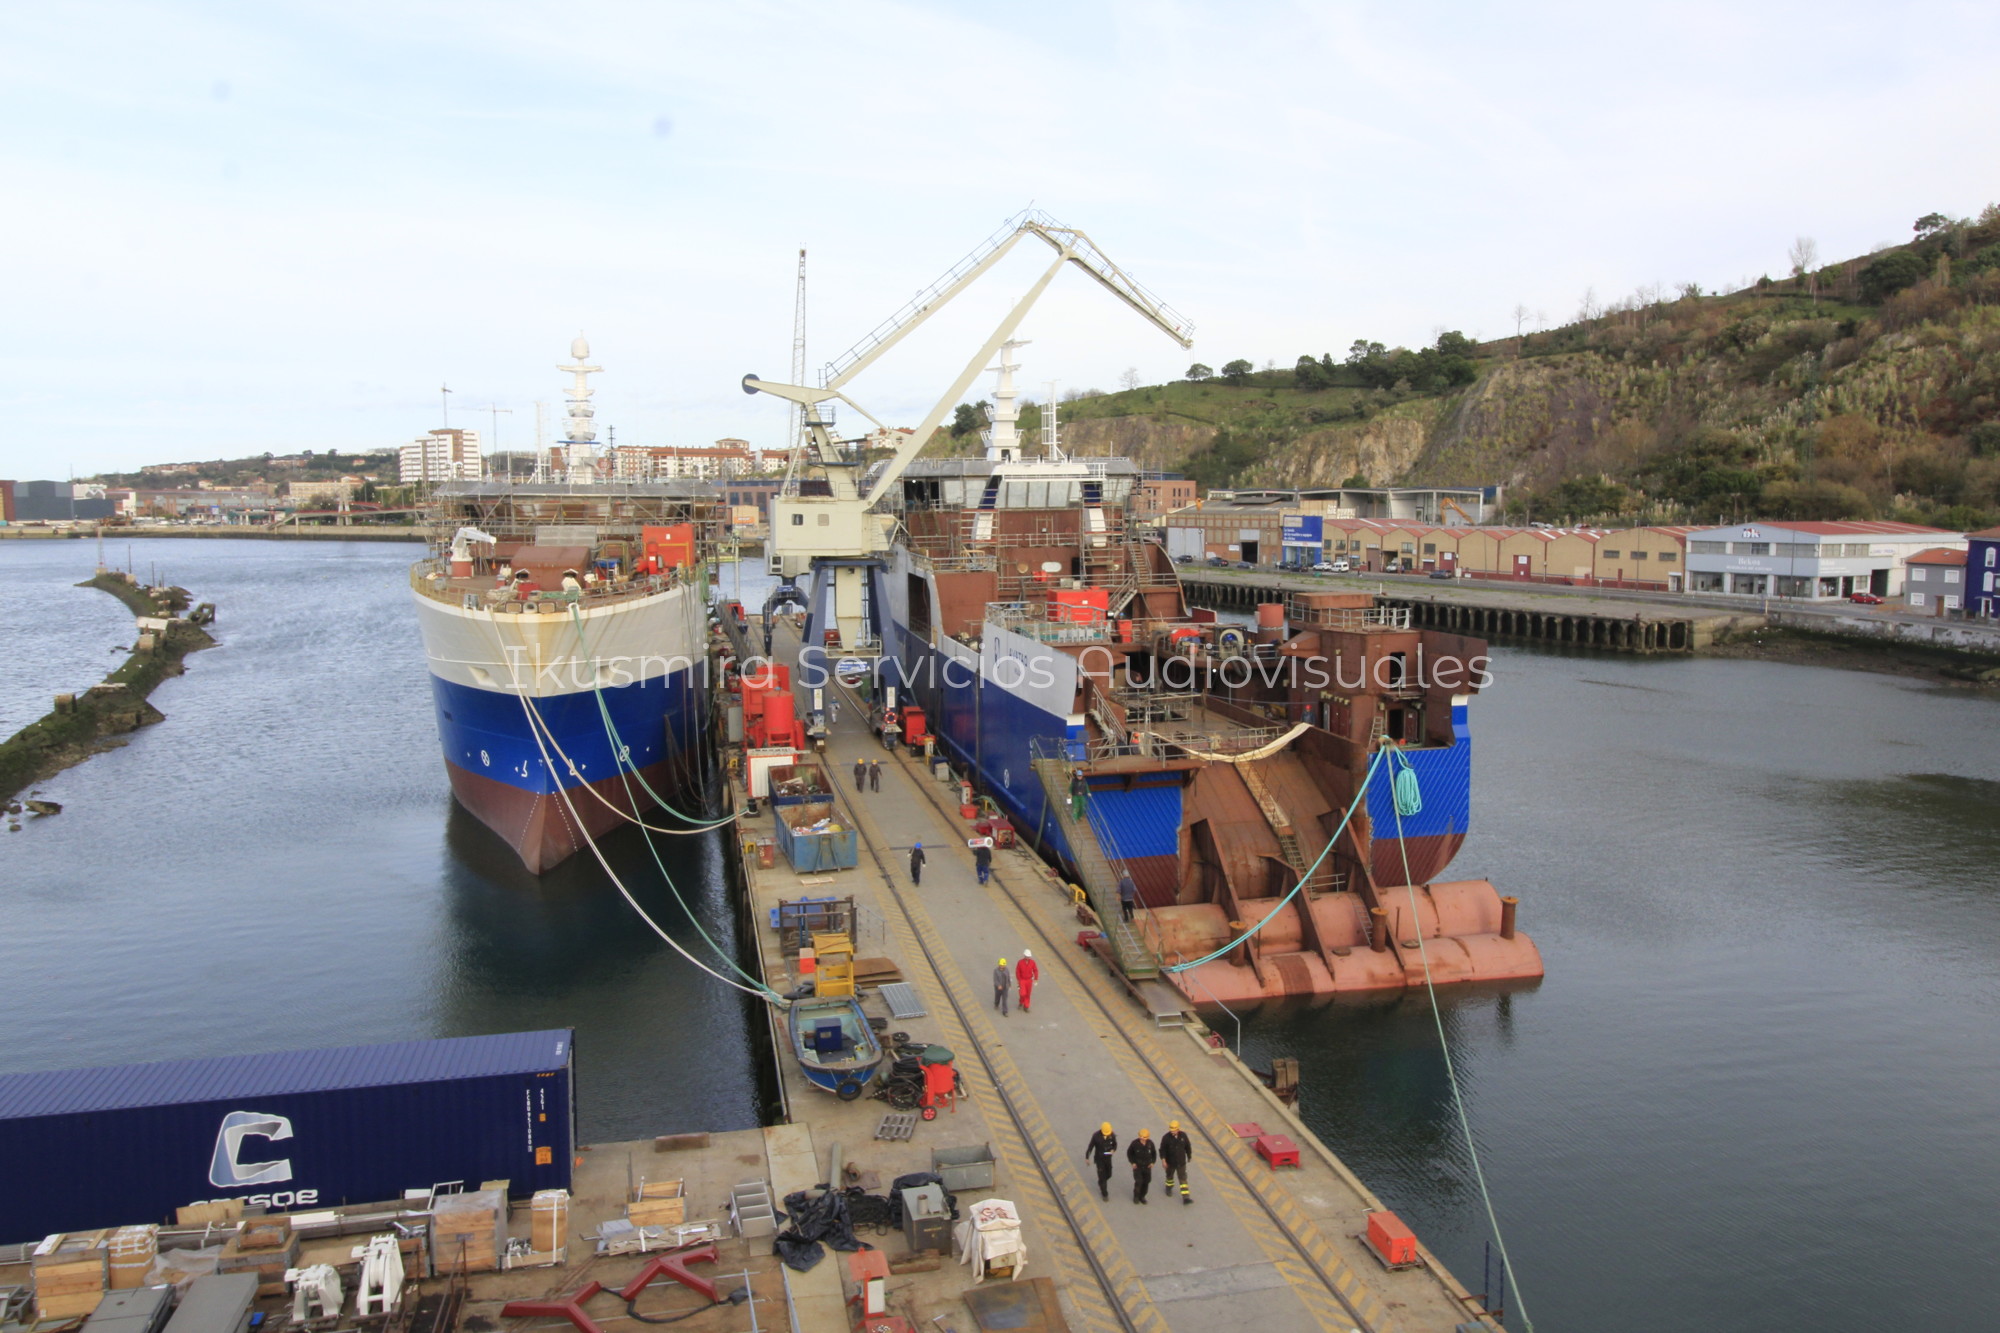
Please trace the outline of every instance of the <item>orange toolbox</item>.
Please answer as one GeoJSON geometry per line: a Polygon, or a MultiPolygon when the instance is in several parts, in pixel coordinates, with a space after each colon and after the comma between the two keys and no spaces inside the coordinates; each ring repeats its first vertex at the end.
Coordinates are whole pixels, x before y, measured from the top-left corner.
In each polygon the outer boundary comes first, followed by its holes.
{"type": "Polygon", "coordinates": [[[1410,1267],[1420,1263],[1414,1233],[1392,1211],[1379,1211],[1366,1214],[1367,1229],[1365,1235],[1366,1243],[1384,1265],[1392,1269],[1410,1267]]]}

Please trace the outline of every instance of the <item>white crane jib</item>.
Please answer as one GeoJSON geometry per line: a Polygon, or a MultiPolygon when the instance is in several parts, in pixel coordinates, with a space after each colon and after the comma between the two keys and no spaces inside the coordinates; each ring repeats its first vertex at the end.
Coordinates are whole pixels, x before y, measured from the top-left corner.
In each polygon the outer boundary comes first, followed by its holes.
{"type": "Polygon", "coordinates": [[[949,412],[1015,335],[1029,311],[1065,265],[1073,264],[1184,348],[1192,345],[1192,325],[1154,296],[1106,256],[1084,232],[1063,225],[1042,212],[1023,211],[824,370],[823,386],[782,385],[746,375],[742,382],[745,393],[765,392],[803,407],[808,443],[806,463],[825,478],[830,495],[785,494],[772,501],[773,571],[788,579],[805,572],[815,557],[862,558],[888,549],[889,517],[869,512],[897,481],[949,412]],[[842,389],[1030,236],[1046,242],[1056,255],[877,474],[864,495],[859,487],[860,458],[845,455],[818,416],[821,403],[843,402],[880,429],[884,425],[845,394],[842,389]]]}

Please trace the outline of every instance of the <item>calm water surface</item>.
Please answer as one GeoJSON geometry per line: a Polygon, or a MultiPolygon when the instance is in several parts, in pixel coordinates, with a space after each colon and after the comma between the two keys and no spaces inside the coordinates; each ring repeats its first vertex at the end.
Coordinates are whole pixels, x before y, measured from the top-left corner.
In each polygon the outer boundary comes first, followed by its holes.
{"type": "MultiPolygon", "coordinates": [[[[446,784],[405,570],[420,548],[398,544],[166,539],[134,542],[137,569],[160,568],[220,609],[218,640],[152,696],[169,720],[44,785],[65,812],[0,837],[0,1007],[8,1016],[1,1071],[574,1025],[577,1029],[579,1133],[595,1141],[758,1123],[746,1009],[653,937],[585,856],[537,882],[499,841],[453,804],[446,784]]],[[[75,654],[39,657],[11,651],[21,610],[89,575],[96,555],[88,542],[0,543],[0,586],[10,590],[8,691],[35,699],[76,684],[75,654]]],[[[735,939],[715,836],[662,840],[678,885],[724,948],[735,939]]],[[[704,947],[634,837],[611,837],[606,850],[656,918],[694,951],[704,947]]],[[[105,644],[129,640],[131,619],[107,593],[79,590],[112,611],[106,623],[83,611],[76,636],[92,666],[105,644]]]]}
{"type": "MultiPolygon", "coordinates": [[[[1759,663],[1571,657],[1501,650],[1496,686],[1475,702],[1475,828],[1453,870],[1517,893],[1550,972],[1537,987],[1444,997],[1444,1019],[1528,1311],[1542,1331],[1996,1327],[1983,1274],[2000,1190],[2000,704],[1886,677],[1759,663]]],[[[136,547],[222,611],[222,643],[154,695],[169,721],[49,784],[66,813],[0,838],[0,1003],[11,1017],[0,1068],[14,1069],[576,1024],[583,1133],[599,1139],[755,1123],[745,1009],[651,938],[587,862],[536,882],[447,796],[403,573],[413,550],[397,546],[155,540],[136,547]]],[[[1415,998],[1247,1020],[1249,1053],[1302,1058],[1309,1120],[1475,1289],[1487,1233],[1425,1001],[1415,998]]],[[[86,590],[52,647],[7,655],[2,698],[36,701],[94,675],[130,625],[108,596],[86,590]]],[[[63,588],[91,571],[87,543],[0,545],[9,642],[18,642],[22,590],[63,588]]],[[[713,933],[731,929],[715,843],[683,839],[669,867],[713,933]]],[[[700,948],[635,842],[613,842],[661,920],[700,948]]]]}
{"type": "MultiPolygon", "coordinates": [[[[1530,1314],[1539,1330],[1985,1329],[2000,1326],[1986,1282],[2000,1166],[2000,704],[1876,674],[1744,662],[1573,657],[1500,650],[1496,686],[1475,702],[1475,826],[1451,873],[1485,877],[1522,898],[1521,919],[1545,953],[1547,979],[1512,993],[1445,995],[1442,1008],[1478,1143],[1530,1314]]],[[[1252,1056],[1301,1058],[1308,1120],[1476,1291],[1489,1232],[1455,1118],[1429,1004],[1413,996],[1391,1004],[1251,1019],[1245,1033],[1252,1056]]]]}

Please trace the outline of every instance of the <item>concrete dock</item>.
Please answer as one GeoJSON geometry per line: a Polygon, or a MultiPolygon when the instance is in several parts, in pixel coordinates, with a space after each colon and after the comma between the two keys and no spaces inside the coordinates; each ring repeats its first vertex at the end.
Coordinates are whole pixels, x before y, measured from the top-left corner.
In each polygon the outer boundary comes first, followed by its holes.
{"type": "MultiPolygon", "coordinates": [[[[904,750],[890,756],[864,727],[861,700],[847,695],[824,761],[861,836],[859,868],[815,876],[746,866],[758,920],[781,899],[852,894],[858,913],[856,955],[892,958],[928,1012],[890,1026],[953,1049],[970,1098],[917,1129],[910,1143],[875,1142],[873,1133],[888,1107],[877,1100],[842,1101],[807,1085],[788,1057],[782,1060],[794,1124],[768,1131],[777,1194],[824,1180],[830,1144],[881,1181],[930,1167],[931,1148],[990,1144],[997,1164],[995,1187],[960,1198],[1006,1197],[1018,1206],[1029,1256],[1025,1274],[1053,1278],[1069,1326],[1089,1330],[1450,1329],[1499,1326],[1430,1254],[1421,1268],[1388,1272],[1356,1238],[1379,1201],[1205,1026],[1165,1026],[1074,940],[1080,927],[1068,891],[1028,849],[997,853],[991,884],[978,885],[954,786],[941,784],[904,750]],[[1194,1140],[1191,1205],[1166,1194],[1157,1172],[1148,1204],[1135,1205],[1121,1147],[1144,1125],[1156,1141],[1175,1118],[1194,1140]],[[1029,948],[1042,968],[1031,1012],[996,1012],[990,978],[998,958],[1015,961],[1029,948]],[[1122,1143],[1108,1198],[1101,1198],[1082,1154],[1090,1134],[1108,1119],[1122,1143]],[[1271,1168],[1230,1127],[1248,1122],[1290,1137],[1302,1149],[1298,1168],[1271,1168]],[[851,775],[855,759],[884,761],[882,791],[856,792],[851,775]],[[907,851],[921,839],[929,858],[920,887],[910,883],[907,851]]],[[[942,1315],[948,1326],[971,1327],[961,1299],[971,1271],[948,1263],[943,1271],[907,1280],[898,1310],[920,1328],[942,1315]]],[[[804,1333],[849,1327],[839,1305],[840,1266],[825,1264],[791,1279],[804,1333]]],[[[760,929],[760,952],[771,983],[782,992],[795,982],[776,930],[760,929]]],[[[769,815],[742,831],[750,839],[768,833],[769,815]]],[[[867,1011],[887,1016],[879,996],[868,994],[867,1011]]]]}

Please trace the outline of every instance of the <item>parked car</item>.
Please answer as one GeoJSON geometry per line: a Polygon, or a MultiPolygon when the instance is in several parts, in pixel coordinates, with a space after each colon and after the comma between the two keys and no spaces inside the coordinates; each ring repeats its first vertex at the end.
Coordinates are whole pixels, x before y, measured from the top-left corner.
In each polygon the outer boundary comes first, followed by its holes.
{"type": "Polygon", "coordinates": [[[1871,592],[1863,591],[1858,591],[1849,595],[1848,600],[1853,603],[1869,605],[1883,604],[1884,598],[1871,592]]]}
{"type": "Polygon", "coordinates": [[[1430,569],[1428,576],[1433,579],[1451,580],[1455,578],[1455,572],[1452,568],[1444,567],[1430,569]]]}
{"type": "Polygon", "coordinates": [[[1193,557],[1185,554],[1184,554],[1174,556],[1174,563],[1184,565],[1193,563],[1193,557]]]}
{"type": "Polygon", "coordinates": [[[1337,567],[1333,562],[1321,561],[1311,565],[1312,572],[1317,573],[1329,573],[1338,572],[1337,567]]]}
{"type": "Polygon", "coordinates": [[[1230,562],[1225,558],[1220,556],[1212,555],[1207,557],[1206,562],[1210,567],[1223,568],[1228,567],[1230,562]]]}
{"type": "Polygon", "coordinates": [[[1245,560],[1240,560],[1235,563],[1235,567],[1241,569],[1251,569],[1256,568],[1252,562],[1245,560]]]}
{"type": "Polygon", "coordinates": [[[1331,571],[1337,573],[1346,573],[1351,572],[1353,567],[1351,561],[1343,557],[1334,559],[1331,565],[1331,571]]]}

